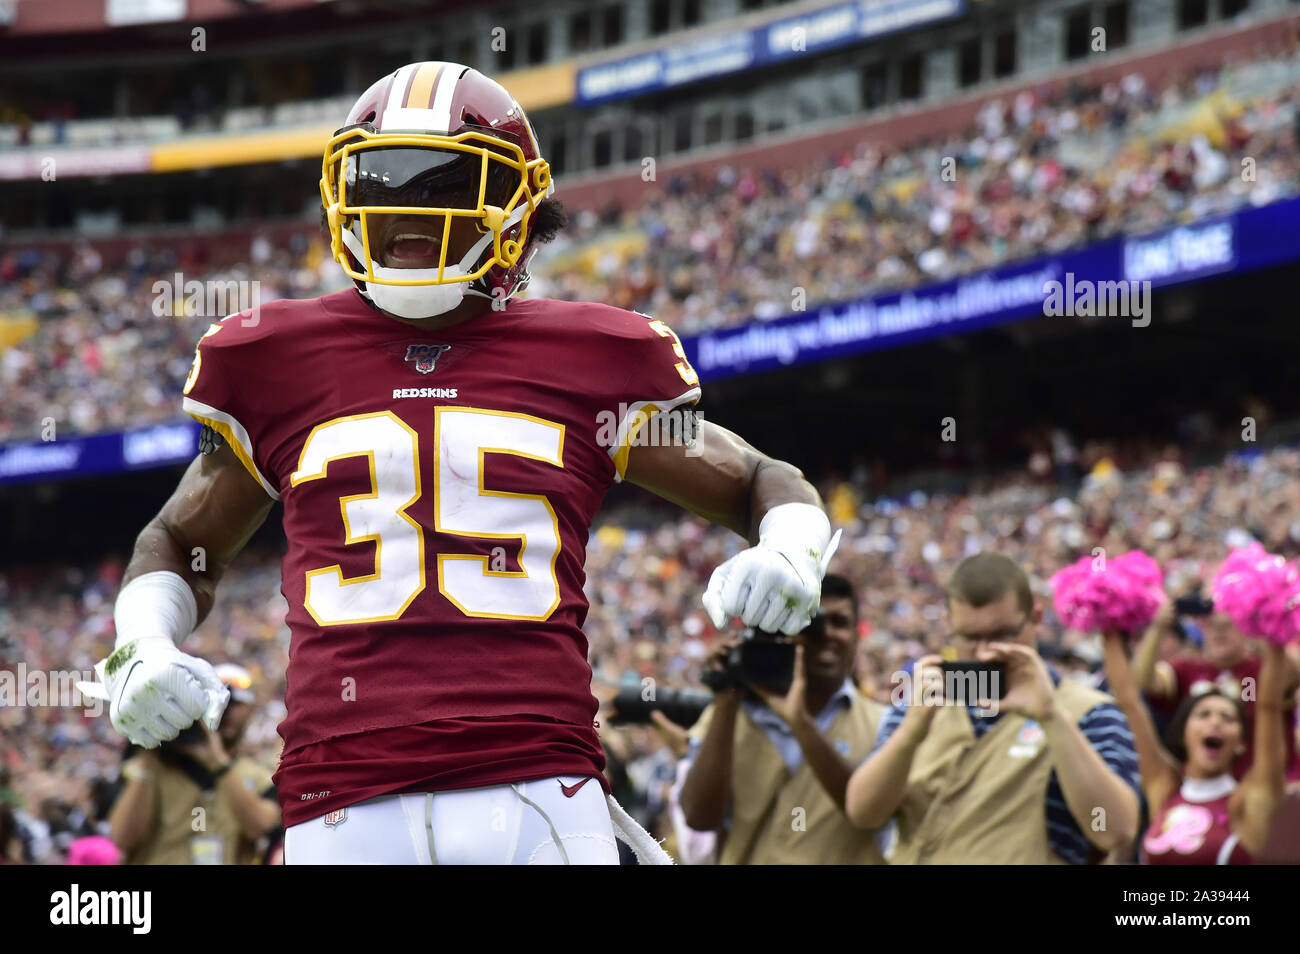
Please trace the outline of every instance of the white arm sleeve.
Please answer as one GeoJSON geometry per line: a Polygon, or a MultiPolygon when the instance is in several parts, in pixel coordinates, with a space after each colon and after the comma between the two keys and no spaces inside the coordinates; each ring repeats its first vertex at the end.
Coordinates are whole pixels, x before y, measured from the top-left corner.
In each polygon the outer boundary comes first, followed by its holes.
{"type": "Polygon", "coordinates": [[[146,638],[166,638],[177,647],[196,628],[198,617],[197,603],[190,586],[180,575],[170,571],[154,571],[135,578],[122,588],[115,603],[114,620],[117,634],[115,648],[137,639],[146,638]]]}

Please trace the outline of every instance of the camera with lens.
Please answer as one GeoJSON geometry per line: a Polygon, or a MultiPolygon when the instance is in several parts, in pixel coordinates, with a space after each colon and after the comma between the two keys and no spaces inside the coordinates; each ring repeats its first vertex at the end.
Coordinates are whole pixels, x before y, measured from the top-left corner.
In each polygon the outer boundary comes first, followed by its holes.
{"type": "Polygon", "coordinates": [[[1198,593],[1193,593],[1175,599],[1175,616],[1172,626],[1174,632],[1181,640],[1187,640],[1191,635],[1187,625],[1183,622],[1183,617],[1189,617],[1197,621],[1191,624],[1198,629],[1203,620],[1214,613],[1215,609],[1213,601],[1198,593]]]}
{"type": "MultiPolygon", "coordinates": [[[[796,644],[793,638],[748,627],[740,633],[740,643],[729,651],[721,668],[711,668],[703,673],[701,680],[712,692],[695,689],[658,689],[647,699],[638,683],[623,684],[612,704],[611,724],[646,724],[651,722],[650,713],[657,709],[663,711],[670,720],[684,727],[693,726],[707,706],[713,701],[712,693],[731,688],[752,686],[785,694],[793,683],[796,644]]],[[[815,639],[824,632],[824,617],[818,612],[801,634],[808,639],[815,639]]]]}
{"type": "MultiPolygon", "coordinates": [[[[793,683],[796,645],[793,639],[784,635],[751,628],[742,631],[740,643],[727,654],[721,669],[712,669],[705,672],[701,681],[715,692],[739,686],[753,686],[785,694],[793,683]]],[[[818,612],[803,631],[804,639],[817,639],[824,630],[824,616],[818,612]]]]}
{"type": "Polygon", "coordinates": [[[1181,616],[1204,617],[1212,615],[1214,611],[1214,602],[1198,594],[1179,597],[1175,600],[1175,613],[1181,616]]]}
{"type": "Polygon", "coordinates": [[[169,743],[176,747],[189,747],[202,743],[205,738],[205,727],[201,720],[196,720],[193,724],[180,732],[176,738],[169,743]]]}
{"type": "Polygon", "coordinates": [[[704,711],[713,701],[712,693],[706,690],[683,688],[656,688],[648,697],[638,682],[623,684],[611,705],[610,724],[651,724],[651,711],[660,710],[673,722],[685,728],[693,726],[704,711]]]}

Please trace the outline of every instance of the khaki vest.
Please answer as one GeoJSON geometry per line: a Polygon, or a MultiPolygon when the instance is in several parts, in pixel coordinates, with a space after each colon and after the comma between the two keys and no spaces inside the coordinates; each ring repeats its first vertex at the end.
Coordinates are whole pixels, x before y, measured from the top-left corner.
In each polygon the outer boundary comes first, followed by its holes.
{"type": "MultiPolygon", "coordinates": [[[[180,769],[164,763],[158,765],[154,773],[154,801],[152,829],[148,837],[124,860],[134,865],[254,864],[256,843],[246,838],[236,818],[218,791],[205,792],[180,769]],[[201,816],[205,830],[195,831],[201,816]],[[202,816],[195,814],[196,808],[203,808],[202,816]]],[[[229,771],[258,794],[270,786],[270,776],[256,763],[242,757],[236,759],[229,771]]]]}
{"type": "MultiPolygon", "coordinates": [[[[792,776],[777,748],[742,708],[736,719],[732,774],[731,821],[719,858],[719,864],[884,864],[875,842],[875,833],[855,828],[818,781],[806,759],[792,776]]],[[[841,709],[824,737],[832,744],[847,743],[847,761],[856,767],[871,751],[884,707],[854,691],[849,706],[841,709]]],[[[714,711],[710,706],[691,733],[701,740],[714,711]]]]}
{"type": "MultiPolygon", "coordinates": [[[[906,794],[898,812],[898,843],[890,864],[1065,864],[1051,848],[1046,826],[1046,795],[1052,769],[1045,731],[1022,716],[1007,714],[978,741],[964,706],[946,706],[936,713],[926,737],[915,753],[906,794]]],[[[1101,692],[1064,677],[1053,694],[1066,716],[1076,723],[1093,707],[1112,698],[1101,692]]]]}

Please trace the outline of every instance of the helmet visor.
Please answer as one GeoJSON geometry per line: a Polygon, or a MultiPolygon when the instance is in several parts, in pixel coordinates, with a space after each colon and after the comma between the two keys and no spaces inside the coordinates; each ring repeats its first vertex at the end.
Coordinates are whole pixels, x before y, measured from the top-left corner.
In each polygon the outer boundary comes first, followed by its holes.
{"type": "Polygon", "coordinates": [[[449,209],[471,211],[487,206],[508,208],[524,186],[523,172],[489,152],[399,146],[350,150],[345,157],[341,188],[343,205],[348,207],[449,209]]]}

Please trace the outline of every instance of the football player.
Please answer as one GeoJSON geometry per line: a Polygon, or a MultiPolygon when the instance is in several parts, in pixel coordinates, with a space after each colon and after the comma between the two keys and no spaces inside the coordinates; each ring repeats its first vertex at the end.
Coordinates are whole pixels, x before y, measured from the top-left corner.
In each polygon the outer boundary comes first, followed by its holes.
{"type": "Polygon", "coordinates": [[[584,633],[584,551],[592,519],[610,485],[625,479],[747,537],[753,545],[715,569],[704,604],[719,628],[737,616],[747,625],[795,635],[818,607],[821,576],[835,546],[818,495],[795,467],[766,457],[735,435],[707,422],[675,441],[636,439],[655,415],[678,415],[689,425],[701,387],[676,335],[664,323],[607,305],[519,298],[535,248],[564,224],[547,165],[525,113],[504,87],[462,64],[424,61],[403,67],[367,89],[325,149],[320,188],[334,258],[356,286],[315,300],[278,300],[214,323],[201,340],[184,392],[184,410],[204,424],[203,448],[174,493],[140,535],[115,607],[116,649],[98,668],[114,727],[139,746],[154,747],[201,718],[214,728],[227,696],[210,666],[178,648],[210,609],[223,571],[280,500],[288,548],[281,571],[291,637],[282,761],[274,780],[284,810],[286,863],[616,863],[618,834],[647,862],[669,859],[607,796],[584,633]]]}

